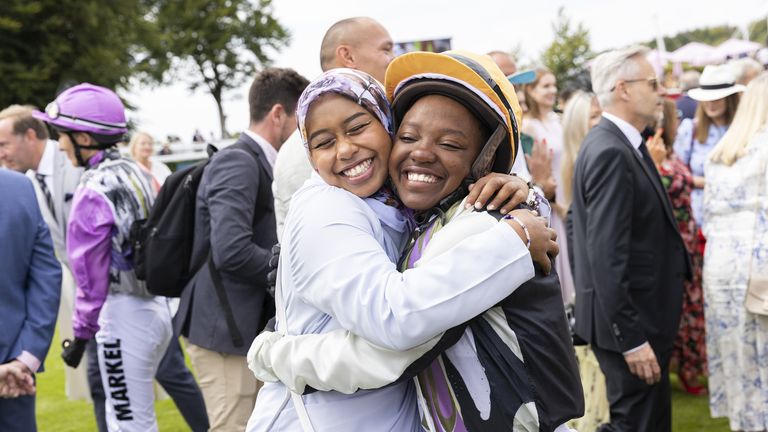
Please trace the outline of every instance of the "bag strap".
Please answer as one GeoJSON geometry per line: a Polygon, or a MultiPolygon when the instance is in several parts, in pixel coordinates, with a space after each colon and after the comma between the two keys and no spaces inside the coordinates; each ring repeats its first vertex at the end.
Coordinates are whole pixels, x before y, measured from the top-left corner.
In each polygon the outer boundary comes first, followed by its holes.
{"type": "MultiPolygon", "coordinates": [[[[222,282],[221,275],[214,263],[211,250],[209,246],[208,261],[208,265],[217,296],[223,310],[227,326],[234,346],[239,348],[244,345],[243,339],[236,322],[234,316],[227,294],[222,282]]],[[[239,148],[244,150],[252,156],[258,164],[258,155],[246,144],[233,144],[232,148],[239,148]]],[[[213,152],[209,151],[209,158],[213,152]]]]}
{"type": "Polygon", "coordinates": [[[233,313],[226,291],[223,286],[220,273],[216,268],[213,260],[212,251],[209,250],[208,259],[208,265],[217,296],[222,307],[229,332],[234,346],[239,347],[243,347],[243,339],[235,321],[233,313]]]}
{"type": "MultiPolygon", "coordinates": [[[[278,324],[277,332],[284,336],[287,330],[286,309],[283,299],[281,285],[281,274],[280,270],[283,256],[282,253],[279,257],[277,274],[276,278],[275,295],[275,305],[278,324]]],[[[302,398],[298,393],[292,391],[286,387],[286,391],[289,392],[303,432],[314,432],[314,428],[310,420],[302,398]]]]}

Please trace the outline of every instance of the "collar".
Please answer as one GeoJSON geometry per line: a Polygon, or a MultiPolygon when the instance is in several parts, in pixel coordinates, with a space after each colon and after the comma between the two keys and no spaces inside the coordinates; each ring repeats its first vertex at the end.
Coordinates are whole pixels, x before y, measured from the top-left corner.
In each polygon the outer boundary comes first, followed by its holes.
{"type": "Polygon", "coordinates": [[[39,174],[46,176],[52,176],[54,171],[55,156],[55,152],[58,151],[58,145],[55,141],[47,140],[45,144],[45,148],[37,168],[35,171],[38,175],[39,174]]]}
{"type": "Polygon", "coordinates": [[[263,152],[270,167],[270,168],[274,169],[274,165],[277,157],[278,152],[268,141],[258,134],[250,130],[246,129],[244,133],[260,146],[263,152]]]}
{"type": "Polygon", "coordinates": [[[98,151],[98,152],[85,162],[88,166],[84,169],[89,169],[94,167],[99,164],[106,158],[106,152],[103,150],[98,151]]]}
{"type": "Polygon", "coordinates": [[[636,151],[640,154],[639,147],[642,142],[642,137],[639,131],[633,126],[624,120],[610,113],[603,111],[602,116],[616,125],[625,136],[636,151]]]}

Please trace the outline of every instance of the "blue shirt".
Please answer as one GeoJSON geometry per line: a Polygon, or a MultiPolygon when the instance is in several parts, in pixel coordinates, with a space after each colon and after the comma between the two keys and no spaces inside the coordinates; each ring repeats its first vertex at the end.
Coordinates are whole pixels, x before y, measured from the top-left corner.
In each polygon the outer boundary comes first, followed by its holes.
{"type": "MultiPolygon", "coordinates": [[[[711,124],[708,131],[708,135],[707,139],[704,143],[700,143],[694,136],[695,132],[694,123],[691,119],[684,119],[679,127],[676,140],[674,144],[674,150],[680,160],[690,168],[693,176],[704,177],[704,166],[711,152],[715,146],[723,136],[727,130],[728,126],[718,126],[711,124]]],[[[699,188],[694,188],[691,194],[691,203],[694,219],[699,228],[703,223],[703,189],[699,188]]]]}

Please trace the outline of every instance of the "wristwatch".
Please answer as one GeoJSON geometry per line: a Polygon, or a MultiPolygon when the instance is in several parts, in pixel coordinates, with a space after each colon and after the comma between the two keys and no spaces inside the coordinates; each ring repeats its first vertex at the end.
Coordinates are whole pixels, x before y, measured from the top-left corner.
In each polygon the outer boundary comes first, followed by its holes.
{"type": "Polygon", "coordinates": [[[524,174],[514,172],[510,174],[525,180],[529,189],[527,197],[524,203],[532,210],[538,210],[538,206],[539,202],[535,188],[536,185],[532,182],[532,179],[524,174]]]}

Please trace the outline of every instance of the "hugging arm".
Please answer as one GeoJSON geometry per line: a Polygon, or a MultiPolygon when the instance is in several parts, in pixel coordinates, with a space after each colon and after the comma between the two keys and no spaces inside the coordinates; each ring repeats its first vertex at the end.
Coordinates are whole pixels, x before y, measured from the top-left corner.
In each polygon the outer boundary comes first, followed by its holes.
{"type": "MultiPolygon", "coordinates": [[[[372,389],[410,378],[426,367],[440,354],[459,340],[467,324],[461,323],[441,335],[411,349],[398,351],[377,345],[350,331],[341,329],[319,334],[281,336],[276,333],[262,333],[254,342],[248,354],[248,363],[258,379],[269,382],[281,381],[293,391],[302,393],[307,385],[319,390],[333,390],[345,393],[351,393],[359,389],[372,389]],[[323,353],[322,359],[318,354],[323,353]]],[[[472,239],[478,237],[472,233],[492,232],[499,224],[496,219],[486,214],[474,214],[474,218],[463,218],[447,225],[433,237],[428,251],[417,264],[419,268],[428,267],[430,263],[452,252],[451,246],[456,239],[465,238],[472,239]]],[[[510,293],[533,275],[524,272],[505,282],[510,293]]],[[[518,248],[526,249],[520,241],[506,245],[506,251],[511,252],[518,248]]]]}
{"type": "Polygon", "coordinates": [[[456,243],[449,252],[441,254],[425,265],[400,273],[384,251],[370,229],[371,222],[360,207],[359,199],[344,191],[309,198],[294,229],[301,231],[287,237],[282,252],[282,262],[297,270],[290,272],[296,295],[305,302],[334,317],[342,327],[382,347],[395,350],[406,350],[421,344],[433,337],[480,314],[510,294],[514,288],[531,278],[534,272],[529,252],[518,236],[505,224],[494,221],[491,228],[456,243]],[[347,209],[343,212],[327,212],[328,206],[347,209]],[[320,244],[324,253],[316,253],[320,244]]]}

